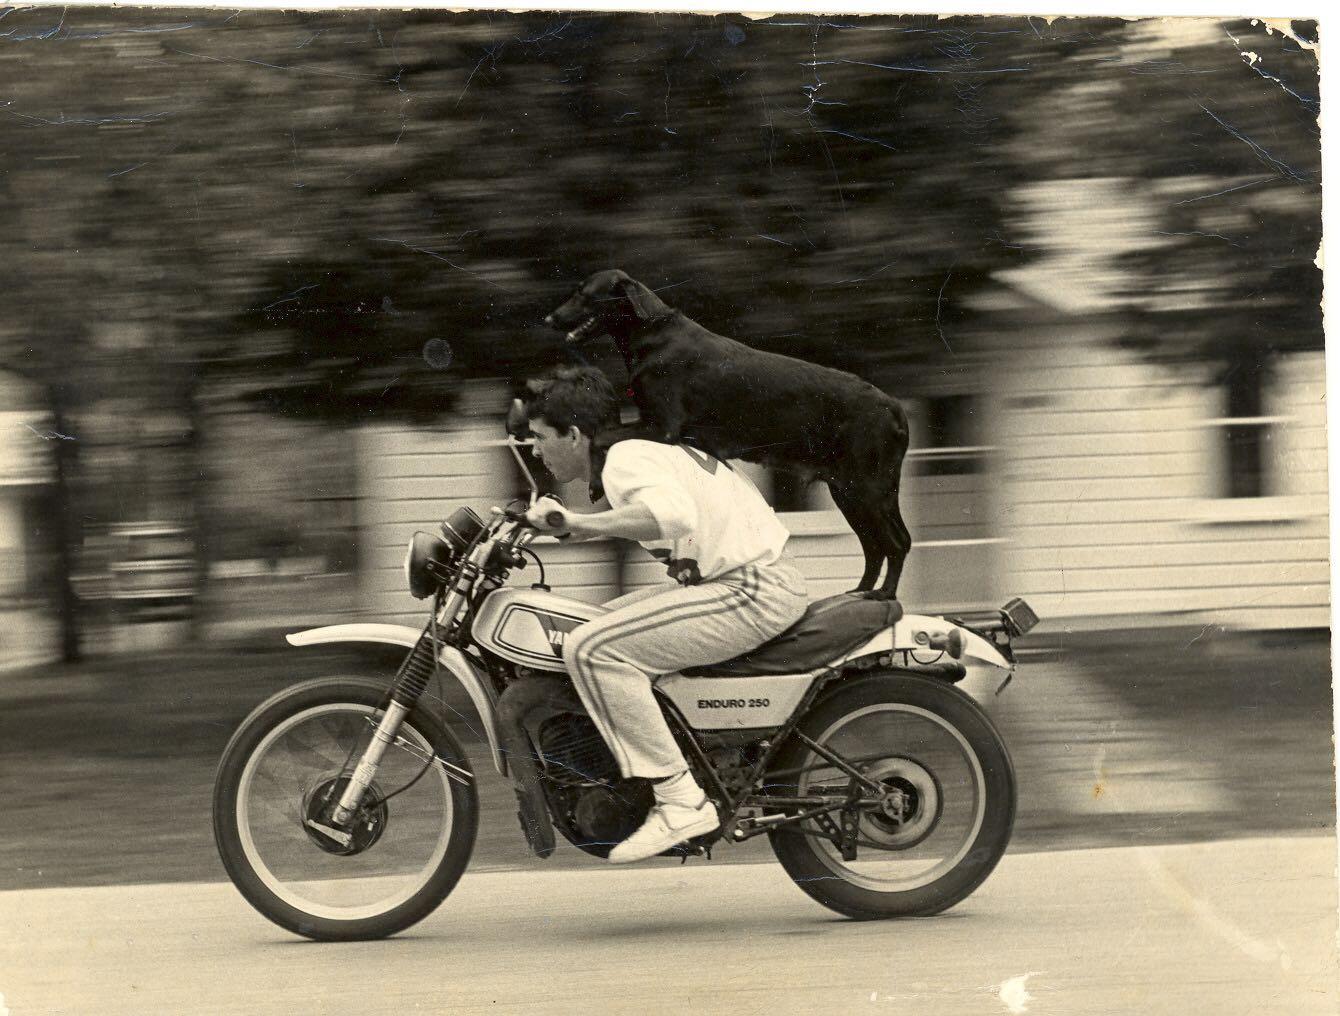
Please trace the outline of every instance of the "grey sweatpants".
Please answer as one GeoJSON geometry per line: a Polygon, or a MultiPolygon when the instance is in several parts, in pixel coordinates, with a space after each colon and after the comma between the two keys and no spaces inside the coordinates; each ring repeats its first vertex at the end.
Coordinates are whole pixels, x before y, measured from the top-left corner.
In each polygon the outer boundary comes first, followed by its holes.
{"type": "Polygon", "coordinates": [[[683,586],[673,583],[636,591],[609,602],[610,612],[579,626],[567,636],[563,658],[581,699],[613,753],[624,776],[652,778],[676,774],[688,766],[665,721],[652,692],[652,679],[684,669],[724,661],[751,650],[784,631],[802,616],[808,603],[803,578],[788,558],[767,566],[747,566],[695,585],[683,586]]]}

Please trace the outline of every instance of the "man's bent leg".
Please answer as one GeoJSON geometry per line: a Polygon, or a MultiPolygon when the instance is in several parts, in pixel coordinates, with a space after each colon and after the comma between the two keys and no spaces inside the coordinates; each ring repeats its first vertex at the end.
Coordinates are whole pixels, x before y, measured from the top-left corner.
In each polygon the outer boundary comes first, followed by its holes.
{"type": "Polygon", "coordinates": [[[672,662],[664,669],[643,668],[633,661],[648,640],[691,638],[693,620],[714,612],[738,608],[744,597],[740,590],[711,583],[692,587],[674,586],[648,593],[574,629],[565,642],[563,656],[576,689],[625,777],[659,778],[683,772],[688,766],[666,723],[652,691],[652,677],[675,670],[681,665],[672,662]]]}
{"type": "Polygon", "coordinates": [[[750,650],[791,625],[806,609],[803,582],[791,566],[770,569],[743,569],[719,581],[643,597],[577,630],[584,637],[567,643],[565,654],[574,682],[626,775],[661,778],[655,787],[657,803],[641,829],[609,854],[614,863],[641,860],[716,828],[720,819],[690,774],[651,690],[651,676],[720,661],[750,650]]]}

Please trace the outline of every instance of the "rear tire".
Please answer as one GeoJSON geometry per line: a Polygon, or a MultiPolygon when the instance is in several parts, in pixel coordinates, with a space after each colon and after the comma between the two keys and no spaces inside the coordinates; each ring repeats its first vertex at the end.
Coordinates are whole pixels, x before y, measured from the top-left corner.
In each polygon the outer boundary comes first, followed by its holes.
{"type": "Polygon", "coordinates": [[[433,912],[453,889],[468,863],[477,834],[478,800],[473,774],[458,741],[436,716],[419,705],[406,718],[399,734],[404,743],[390,748],[374,787],[382,794],[394,791],[423,766],[429,748],[436,758],[452,763],[455,774],[435,763],[405,795],[387,800],[380,817],[384,824],[358,856],[342,857],[322,848],[301,822],[309,795],[337,776],[358,731],[365,731],[387,692],[386,682],[355,678],[323,678],[297,685],[266,700],[240,725],[225,749],[216,774],[212,811],[216,846],[230,878],[250,904],[276,925],[320,942],[380,939],[404,930],[433,912]],[[349,906],[321,900],[360,880],[372,887],[399,878],[384,910],[377,902],[349,906]],[[409,873],[388,875],[376,867],[410,852],[409,873]],[[413,837],[415,824],[432,829],[420,847],[413,837]],[[395,781],[378,787],[384,773],[395,781]]]}
{"type": "MultiPolygon", "coordinates": [[[[846,729],[855,746],[871,743],[854,724],[862,721],[874,731],[903,719],[918,723],[947,746],[939,754],[961,753],[964,781],[945,782],[951,771],[937,769],[929,754],[902,747],[890,748],[887,760],[868,758],[858,767],[874,778],[886,774],[909,788],[909,800],[919,800],[925,814],[913,814],[906,825],[897,825],[875,814],[861,820],[865,837],[882,835],[890,850],[858,845],[856,862],[844,862],[830,840],[778,827],[769,834],[773,850],[785,870],[803,891],[825,907],[857,920],[925,916],[942,912],[966,898],[990,875],[1006,849],[1012,830],[1016,807],[1015,775],[1006,746],[988,716],[968,695],[938,680],[907,672],[867,676],[838,686],[813,708],[797,729],[831,750],[846,729]],[[904,863],[937,832],[947,816],[961,816],[962,834],[948,836],[947,856],[924,873],[882,880],[853,866],[904,863]]],[[[794,736],[782,749],[772,769],[838,772],[794,736]]],[[[777,795],[803,793],[810,776],[804,773],[769,779],[777,795]]],[[[846,744],[838,753],[853,762],[857,754],[846,744]]],[[[820,833],[811,820],[799,826],[811,833],[820,833]]]]}

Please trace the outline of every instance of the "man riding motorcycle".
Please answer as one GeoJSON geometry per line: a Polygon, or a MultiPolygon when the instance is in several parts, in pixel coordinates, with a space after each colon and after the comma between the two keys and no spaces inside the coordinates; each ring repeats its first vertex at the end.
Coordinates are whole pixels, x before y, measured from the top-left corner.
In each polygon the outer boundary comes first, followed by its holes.
{"type": "MultiPolygon", "coordinates": [[[[609,612],[576,628],[567,638],[562,654],[578,693],[625,776],[652,779],[655,802],[643,826],[609,852],[611,863],[626,863],[651,857],[717,828],[721,818],[694,779],[651,691],[655,677],[733,658],[763,644],[796,623],[808,604],[803,578],[784,551],[789,535],[753,484],[733,467],[695,448],[633,439],[616,442],[609,450],[600,476],[611,510],[585,514],[569,511],[551,498],[541,498],[527,516],[535,528],[576,538],[613,537],[636,541],[666,565],[673,582],[627,594],[608,603],[609,612]]],[[[593,367],[561,369],[529,403],[529,420],[536,455],[559,483],[591,479],[593,441],[603,429],[617,423],[617,400],[607,378],[593,367]]]]}

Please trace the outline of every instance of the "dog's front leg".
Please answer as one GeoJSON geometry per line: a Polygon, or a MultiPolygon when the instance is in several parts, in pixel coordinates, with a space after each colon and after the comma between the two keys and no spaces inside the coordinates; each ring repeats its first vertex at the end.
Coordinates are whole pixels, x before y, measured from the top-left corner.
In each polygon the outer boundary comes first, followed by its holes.
{"type": "Polygon", "coordinates": [[[646,427],[655,433],[654,440],[675,444],[682,440],[684,427],[687,416],[683,403],[682,391],[668,379],[660,379],[656,384],[640,386],[637,402],[640,416],[646,427]]]}
{"type": "Polygon", "coordinates": [[[671,414],[662,422],[661,433],[662,438],[666,443],[673,444],[680,443],[683,437],[684,415],[682,409],[677,409],[677,411],[671,414]]]}

